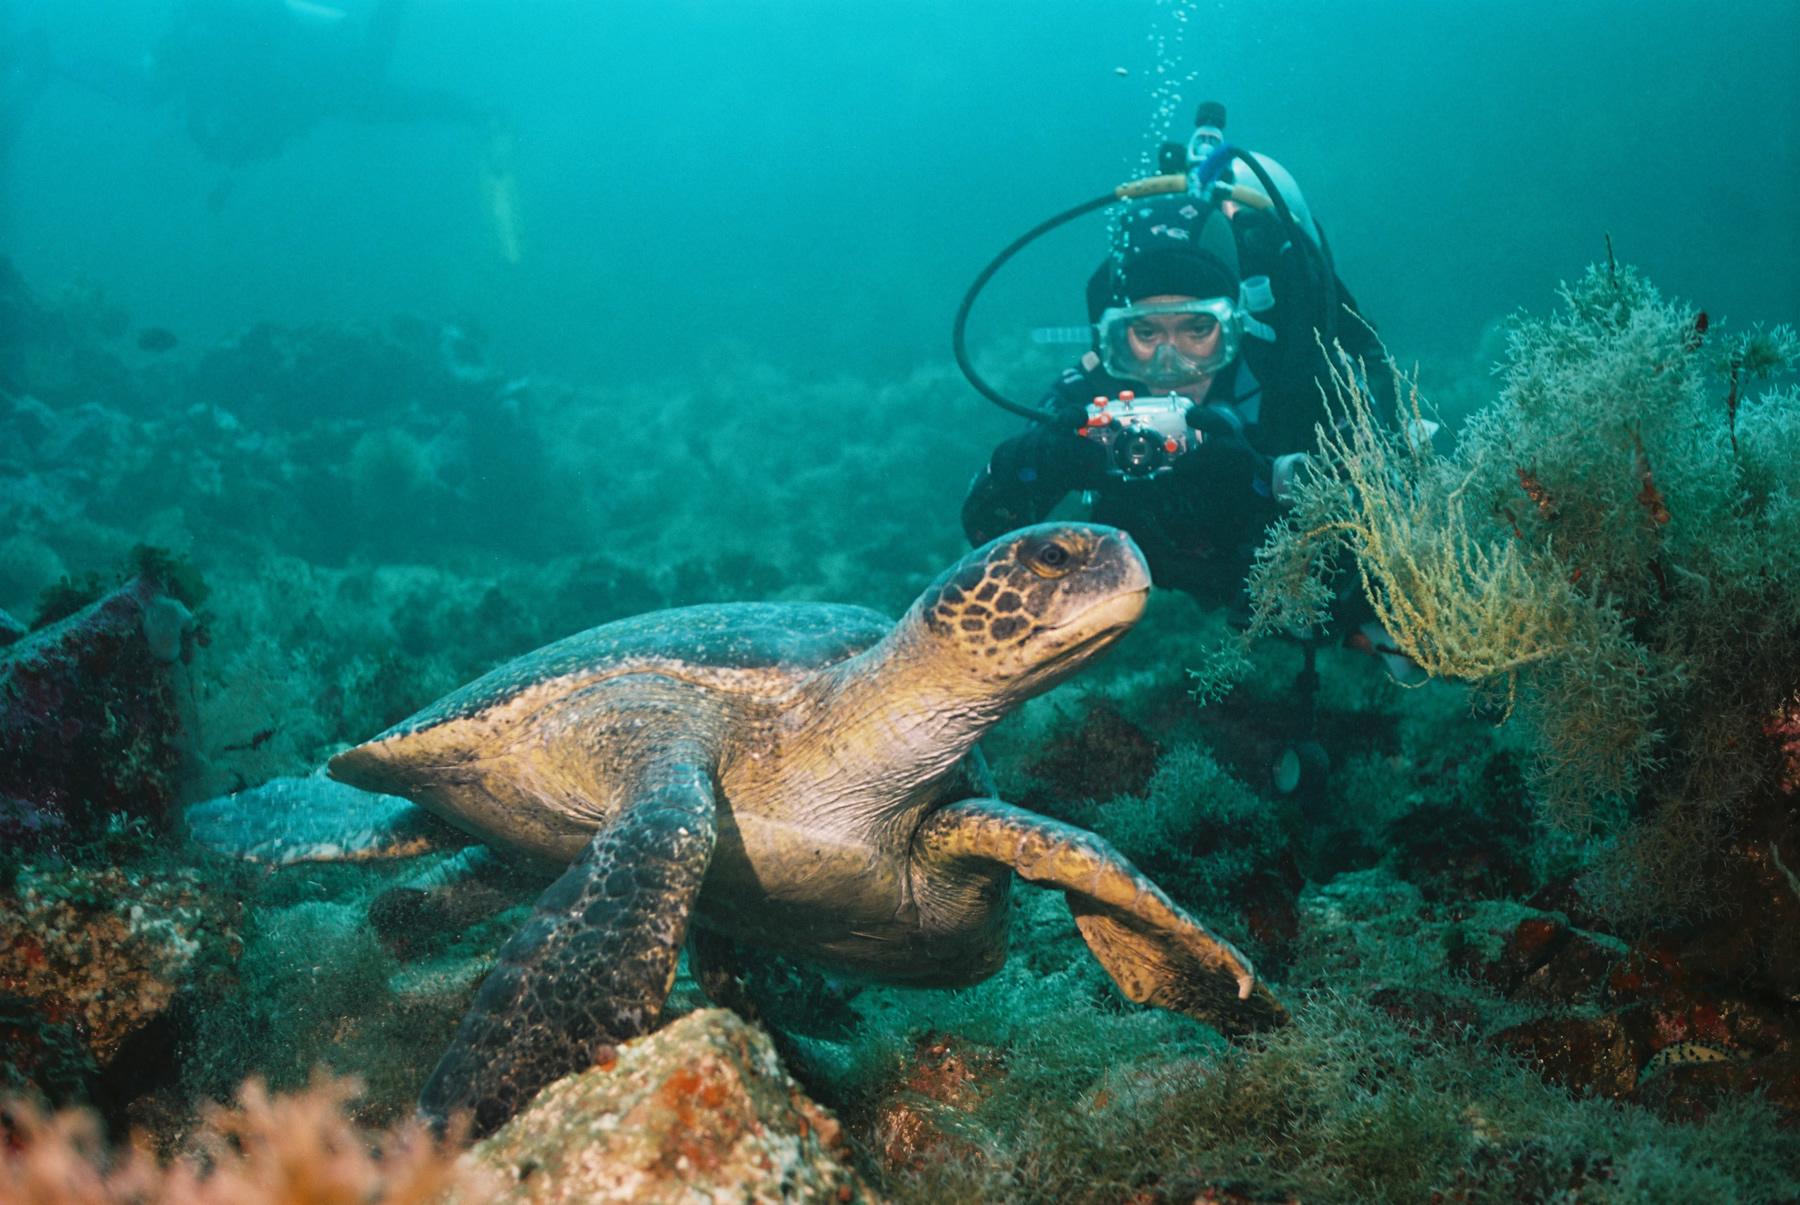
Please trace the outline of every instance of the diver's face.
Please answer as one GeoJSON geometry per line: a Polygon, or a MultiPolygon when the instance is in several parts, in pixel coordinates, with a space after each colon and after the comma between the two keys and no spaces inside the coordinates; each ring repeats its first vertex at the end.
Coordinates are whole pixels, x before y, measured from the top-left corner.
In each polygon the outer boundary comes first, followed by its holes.
{"type": "MultiPolygon", "coordinates": [[[[1156,361],[1160,349],[1166,346],[1183,359],[1195,363],[1209,363],[1217,353],[1222,335],[1220,323],[1213,315],[1201,313],[1144,314],[1133,321],[1127,331],[1128,345],[1133,356],[1141,365],[1149,365],[1156,361]]],[[[1137,300],[1137,304],[1183,303],[1197,299],[1183,295],[1157,295],[1137,300]]],[[[1210,372],[1199,376],[1198,383],[1210,380],[1210,372]]]]}

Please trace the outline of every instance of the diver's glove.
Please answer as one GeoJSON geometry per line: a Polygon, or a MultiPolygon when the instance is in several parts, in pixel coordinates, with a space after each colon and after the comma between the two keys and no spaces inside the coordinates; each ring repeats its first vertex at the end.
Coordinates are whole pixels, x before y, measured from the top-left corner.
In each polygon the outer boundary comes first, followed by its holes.
{"type": "Polygon", "coordinates": [[[1075,433],[1086,421],[1086,409],[1059,408],[1051,419],[1033,423],[1029,428],[996,446],[985,469],[977,474],[963,503],[961,515],[964,530],[973,545],[979,545],[1011,529],[1038,521],[1068,492],[1096,488],[1105,480],[1105,452],[1100,446],[1075,433]]]}
{"type": "MultiPolygon", "coordinates": [[[[1017,462],[1008,468],[1022,477],[1033,477],[1052,487],[1067,490],[1098,488],[1106,479],[1107,457],[1102,445],[1079,434],[1087,422],[1088,414],[1085,406],[1059,409],[1051,419],[1037,423],[1035,428],[1013,442],[1017,462]]],[[[997,455],[995,468],[1001,469],[997,455]]]]}
{"type": "Polygon", "coordinates": [[[1273,461],[1250,446],[1236,417],[1218,406],[1196,405],[1187,412],[1187,421],[1198,437],[1197,445],[1174,461],[1173,474],[1201,501],[1219,530],[1249,535],[1259,530],[1276,512],[1271,482],[1273,461]]]}

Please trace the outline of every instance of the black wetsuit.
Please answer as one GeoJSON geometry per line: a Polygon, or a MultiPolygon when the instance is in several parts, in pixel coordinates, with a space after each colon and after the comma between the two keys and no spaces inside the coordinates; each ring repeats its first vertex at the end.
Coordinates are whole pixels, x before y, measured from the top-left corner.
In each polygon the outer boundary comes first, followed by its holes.
{"type": "Polygon", "coordinates": [[[1038,405],[1058,422],[1032,424],[1025,432],[1001,443],[972,483],[961,510],[964,532],[976,545],[1013,528],[1040,521],[1070,492],[1089,491],[1092,519],[1126,529],[1144,551],[1156,585],[1187,591],[1208,605],[1242,606],[1244,578],[1267,525],[1278,513],[1269,476],[1276,457],[1312,449],[1314,425],[1325,418],[1319,385],[1329,386],[1328,364],[1314,332],[1326,332],[1366,366],[1366,378],[1383,411],[1391,409],[1390,373],[1379,343],[1340,280],[1322,288],[1320,256],[1298,254],[1273,217],[1245,209],[1231,220],[1244,276],[1268,275],[1276,305],[1254,316],[1277,334],[1274,341],[1245,336],[1237,359],[1215,380],[1204,402],[1205,438],[1167,473],[1149,480],[1124,480],[1108,475],[1100,447],[1073,434],[1092,398],[1144,387],[1108,376],[1092,353],[1062,375],[1038,405]]]}
{"type": "Polygon", "coordinates": [[[1092,519],[1128,530],[1144,552],[1156,585],[1186,590],[1211,606],[1237,602],[1251,554],[1278,508],[1270,492],[1270,459],[1256,450],[1249,437],[1261,387],[1241,361],[1227,369],[1208,394],[1206,424],[1199,446],[1180,458],[1171,471],[1152,478],[1123,480],[1109,474],[1103,447],[1074,433],[1093,397],[1144,387],[1112,378],[1089,359],[1062,375],[1039,405],[1058,421],[1031,424],[1025,432],[1001,443],[972,483],[962,508],[962,523],[971,543],[979,544],[1010,529],[1040,521],[1070,492],[1090,491],[1092,519]]]}

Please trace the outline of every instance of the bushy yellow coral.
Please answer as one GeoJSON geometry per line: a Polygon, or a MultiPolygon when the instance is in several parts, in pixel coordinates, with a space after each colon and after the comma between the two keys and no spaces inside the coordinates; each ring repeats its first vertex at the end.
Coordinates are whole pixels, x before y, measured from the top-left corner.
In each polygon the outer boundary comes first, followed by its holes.
{"type": "Polygon", "coordinates": [[[1650,740],[1652,678],[1615,605],[1578,587],[1579,578],[1543,540],[1526,537],[1514,524],[1496,525],[1481,488],[1486,466],[1483,455],[1458,460],[1437,455],[1415,381],[1396,376],[1404,421],[1397,431],[1381,424],[1364,376],[1339,350],[1314,470],[1287,528],[1262,551],[1250,582],[1265,626],[1318,622],[1323,613],[1292,601],[1294,580],[1320,581],[1339,552],[1347,553],[1363,592],[1394,644],[1433,677],[1465,681],[1500,694],[1507,716],[1520,701],[1523,673],[1523,705],[1540,714],[1546,688],[1565,701],[1581,700],[1540,749],[1540,777],[1553,813],[1577,827],[1590,819],[1594,798],[1621,795],[1633,788],[1650,740]]]}
{"type": "MultiPolygon", "coordinates": [[[[1634,812],[1650,812],[1694,839],[1718,832],[1765,774],[1742,742],[1800,664],[1800,509],[1787,482],[1800,458],[1800,400],[1792,391],[1747,399],[1747,385],[1792,367],[1800,344],[1786,327],[1710,341],[1696,311],[1668,301],[1631,269],[1607,264],[1564,290],[1561,312],[1514,322],[1501,398],[1469,420],[1451,454],[1432,448],[1415,382],[1398,378],[1399,429],[1383,425],[1359,367],[1339,352],[1313,469],[1299,483],[1295,507],[1260,555],[1250,583],[1263,631],[1317,624],[1332,601],[1331,577],[1346,562],[1393,642],[1433,676],[1467,681],[1499,697],[1532,731],[1534,790],[1550,819],[1581,830],[1600,822],[1619,836],[1634,812]],[[1641,794],[1654,771],[1656,800],[1676,806],[1649,808],[1641,794]]],[[[1645,849],[1645,833],[1632,833],[1624,843],[1645,849]]]]}
{"type": "Polygon", "coordinates": [[[1415,383],[1401,379],[1395,383],[1411,415],[1400,433],[1380,428],[1365,381],[1340,349],[1332,378],[1336,398],[1326,400],[1330,426],[1321,429],[1322,470],[1350,506],[1326,527],[1303,533],[1309,541],[1327,532],[1347,545],[1377,618],[1403,651],[1433,676],[1479,682],[1499,676],[1512,680],[1524,667],[1565,653],[1592,633],[1594,609],[1554,572],[1544,556],[1517,540],[1493,542],[1468,521],[1467,508],[1475,471],[1443,463],[1432,451],[1415,383]]]}

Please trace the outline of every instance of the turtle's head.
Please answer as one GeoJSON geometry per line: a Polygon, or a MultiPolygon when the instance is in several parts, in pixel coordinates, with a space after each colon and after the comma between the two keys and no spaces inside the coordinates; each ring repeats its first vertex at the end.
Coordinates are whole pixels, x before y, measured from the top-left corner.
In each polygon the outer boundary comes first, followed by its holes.
{"type": "Polygon", "coordinates": [[[933,582],[913,607],[914,616],[944,656],[945,671],[1015,701],[1040,693],[1081,667],[1120,638],[1142,614],[1152,581],[1142,554],[1126,532],[1097,524],[1049,523],[1016,530],[972,551],[933,582]]]}

